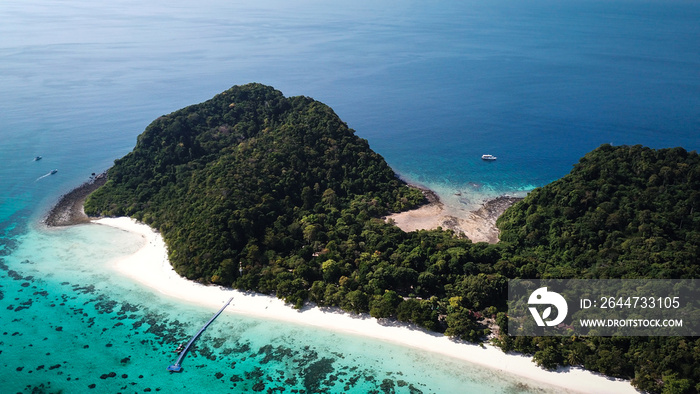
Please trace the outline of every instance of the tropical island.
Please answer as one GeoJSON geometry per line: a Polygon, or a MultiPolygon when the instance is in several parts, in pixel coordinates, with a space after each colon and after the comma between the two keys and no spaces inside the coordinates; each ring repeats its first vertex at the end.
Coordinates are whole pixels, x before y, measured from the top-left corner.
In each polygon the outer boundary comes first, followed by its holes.
{"type": "Polygon", "coordinates": [[[508,278],[698,278],[700,249],[700,156],[680,148],[655,150],[639,146],[602,146],[583,157],[568,176],[534,191],[505,211],[498,221],[500,243],[474,242],[448,229],[404,231],[381,217],[416,208],[428,202],[423,193],[399,180],[383,158],[370,149],[328,106],[306,97],[284,97],[278,90],[258,84],[233,87],[207,101],[156,119],[139,137],[135,149],[108,169],[106,182],[87,198],[84,211],[91,216],[130,216],[161,232],[174,270],[190,280],[275,295],[300,308],[307,302],[412,324],[476,343],[490,338],[504,350],[531,354],[538,365],[551,370],[560,366],[579,366],[614,377],[630,379],[635,387],[654,392],[692,392],[700,390],[700,339],[692,337],[508,337],[506,307],[508,278]]]}

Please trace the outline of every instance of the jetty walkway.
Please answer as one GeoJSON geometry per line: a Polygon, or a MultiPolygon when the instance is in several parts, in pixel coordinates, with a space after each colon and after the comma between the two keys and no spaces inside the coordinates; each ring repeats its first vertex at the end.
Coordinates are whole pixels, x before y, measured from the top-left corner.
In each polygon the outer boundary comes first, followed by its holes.
{"type": "Polygon", "coordinates": [[[182,368],[181,366],[181,362],[190,347],[204,330],[216,319],[231,302],[234,298],[232,296],[223,306],[207,323],[203,325],[201,329],[193,336],[180,353],[178,358],[175,363],[167,367],[167,370],[173,372],[180,372],[182,368]]]}

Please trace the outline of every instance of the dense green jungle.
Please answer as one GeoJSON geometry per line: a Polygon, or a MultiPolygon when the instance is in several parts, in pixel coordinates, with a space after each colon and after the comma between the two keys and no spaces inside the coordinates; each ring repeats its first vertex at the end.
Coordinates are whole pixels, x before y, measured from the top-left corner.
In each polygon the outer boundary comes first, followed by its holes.
{"type": "Polygon", "coordinates": [[[259,83],[233,87],[203,103],[190,106],[154,120],[138,138],[135,148],[108,170],[108,181],[87,199],[84,210],[91,216],[131,216],[162,232],[174,270],[192,280],[277,295],[299,309],[307,302],[409,323],[464,340],[478,342],[494,335],[493,342],[504,350],[530,354],[541,367],[578,366],[614,377],[631,379],[636,388],[653,392],[700,392],[700,338],[691,337],[511,337],[506,334],[508,278],[700,278],[700,156],[680,148],[656,150],[640,146],[602,146],[584,156],[564,178],[530,192],[526,198],[510,207],[499,219],[500,243],[474,243],[461,235],[442,229],[406,233],[381,218],[389,213],[415,208],[427,202],[422,192],[400,181],[382,157],[371,150],[329,107],[308,97],[284,97],[281,92],[259,83]]]}

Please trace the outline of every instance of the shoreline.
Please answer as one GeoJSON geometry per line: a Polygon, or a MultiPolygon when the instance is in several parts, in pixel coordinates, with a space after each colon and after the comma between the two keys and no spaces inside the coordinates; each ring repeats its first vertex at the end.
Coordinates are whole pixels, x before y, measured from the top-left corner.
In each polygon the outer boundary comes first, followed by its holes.
{"type": "Polygon", "coordinates": [[[230,297],[235,297],[225,313],[236,313],[270,320],[283,321],[376,339],[420,350],[439,354],[474,364],[569,392],[622,393],[637,393],[628,381],[614,379],[578,368],[565,368],[555,372],[547,371],[536,366],[528,356],[504,353],[499,349],[490,345],[481,346],[453,340],[441,334],[426,331],[420,328],[391,321],[384,322],[365,315],[356,315],[333,308],[322,308],[307,305],[299,311],[272,296],[246,292],[215,286],[206,286],[180,277],[171,266],[167,257],[167,249],[161,235],[146,225],[129,218],[98,218],[93,223],[109,226],[139,235],[145,240],[144,244],[136,253],[110,262],[110,268],[142,285],[167,296],[216,310],[230,297]]]}
{"type": "MultiPolygon", "coordinates": [[[[509,207],[523,198],[504,195],[490,199],[481,204],[478,209],[470,211],[458,211],[445,205],[435,191],[418,185],[410,184],[408,186],[420,190],[426,198],[427,203],[415,209],[392,214],[385,216],[383,220],[391,222],[405,232],[420,230],[430,230],[440,228],[452,230],[457,236],[465,236],[474,242],[486,242],[494,244],[498,242],[499,231],[496,225],[496,219],[509,207]]],[[[84,202],[90,194],[106,183],[107,175],[106,171],[97,175],[93,175],[90,179],[74,189],[60,197],[58,202],[50,209],[43,221],[48,227],[59,227],[87,223],[96,218],[88,217],[84,211],[84,202]]]]}
{"type": "Polygon", "coordinates": [[[445,205],[434,191],[415,185],[408,185],[422,191],[428,201],[428,203],[416,209],[392,214],[384,217],[384,221],[391,222],[405,232],[421,230],[431,230],[439,228],[452,230],[455,234],[465,236],[473,242],[485,242],[493,244],[498,242],[499,230],[496,226],[496,221],[506,209],[524,198],[505,195],[490,199],[484,202],[478,209],[470,211],[459,211],[445,205]]]}
{"type": "Polygon", "coordinates": [[[88,181],[60,197],[58,202],[52,207],[43,221],[48,227],[54,227],[69,226],[84,223],[89,223],[92,219],[86,215],[84,211],[84,202],[90,194],[106,183],[107,180],[106,171],[97,175],[93,175],[88,181]]]}

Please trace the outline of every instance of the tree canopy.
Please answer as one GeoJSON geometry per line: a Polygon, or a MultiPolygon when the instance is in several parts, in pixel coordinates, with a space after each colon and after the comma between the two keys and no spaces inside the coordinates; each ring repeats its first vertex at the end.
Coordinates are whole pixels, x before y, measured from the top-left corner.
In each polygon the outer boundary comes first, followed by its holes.
{"type": "MultiPolygon", "coordinates": [[[[509,208],[498,220],[503,257],[509,261],[513,277],[528,278],[575,278],[594,279],[617,278],[660,278],[675,279],[700,277],[700,155],[680,148],[656,150],[640,146],[611,146],[606,144],[585,155],[568,175],[550,184],[532,191],[525,199],[509,208]]],[[[516,350],[532,354],[538,364],[548,368],[564,365],[580,366],[614,376],[628,378],[640,389],[653,392],[691,393],[700,391],[700,339],[692,337],[617,337],[563,338],[502,337],[499,342],[504,350],[516,350]]]]}
{"type": "Polygon", "coordinates": [[[424,199],[421,193],[408,187],[396,177],[382,157],[370,150],[367,141],[357,137],[328,106],[306,97],[285,98],[279,91],[258,84],[234,87],[206,102],[188,107],[157,119],[139,136],[136,148],[108,170],[108,183],[92,195],[86,203],[86,212],[93,215],[132,216],[160,230],[167,243],[172,264],[179,273],[191,279],[231,286],[239,277],[239,263],[248,271],[297,254],[318,252],[319,242],[327,236],[321,229],[325,216],[354,206],[357,213],[370,217],[414,207],[424,199]]]}
{"type": "Polygon", "coordinates": [[[540,338],[507,336],[507,282],[509,278],[697,278],[700,249],[700,157],[680,148],[655,150],[638,146],[602,146],[582,158],[569,175],[533,192],[509,209],[497,220],[501,233],[499,244],[474,243],[447,230],[405,232],[379,218],[387,213],[411,209],[425,202],[423,194],[400,181],[385,161],[348,127],[328,106],[306,97],[285,97],[277,90],[259,83],[233,87],[207,101],[158,118],[139,136],[135,149],[109,169],[107,183],[90,196],[84,208],[90,216],[132,216],[161,231],[168,248],[170,260],[178,273],[197,281],[274,294],[300,308],[306,301],[411,323],[458,338],[479,342],[492,332],[501,348],[531,354],[541,367],[580,366],[614,376],[632,379],[637,387],[651,391],[691,392],[700,389],[700,338],[540,338]]]}
{"type": "Polygon", "coordinates": [[[519,267],[524,277],[534,274],[559,278],[700,278],[700,156],[694,152],[690,153],[681,148],[655,150],[640,146],[619,146],[603,145],[582,158],[565,177],[533,191],[523,200],[505,212],[498,220],[501,240],[512,245],[520,256],[530,258],[528,267],[519,267]]]}

